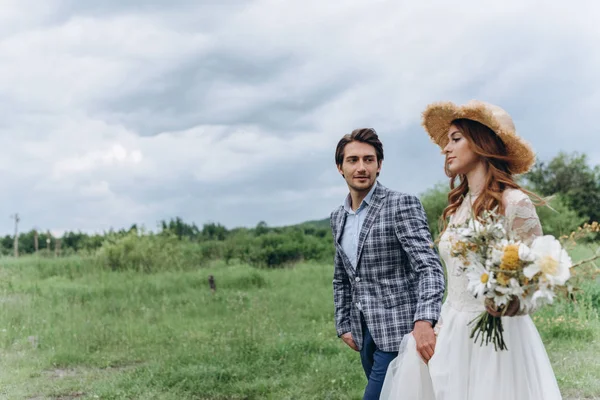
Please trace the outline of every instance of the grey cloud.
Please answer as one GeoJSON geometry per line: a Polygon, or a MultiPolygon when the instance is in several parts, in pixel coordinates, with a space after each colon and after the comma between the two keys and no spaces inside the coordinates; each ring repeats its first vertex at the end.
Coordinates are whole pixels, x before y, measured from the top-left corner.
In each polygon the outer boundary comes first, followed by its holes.
{"type": "MultiPolygon", "coordinates": [[[[261,60],[245,59],[233,54],[215,52],[200,55],[173,69],[153,82],[149,82],[131,95],[125,96],[116,94],[103,100],[102,104],[98,105],[97,113],[114,122],[121,123],[143,135],[152,135],[167,131],[183,130],[199,125],[217,125],[235,123],[243,123],[243,118],[229,112],[225,103],[227,99],[217,99],[214,86],[220,84],[260,85],[272,79],[290,67],[294,61],[289,57],[279,56],[261,60]],[[218,108],[224,108],[221,112],[218,108]]],[[[247,99],[247,108],[253,107],[253,99],[247,99]]],[[[240,99],[229,99],[234,102],[240,99]]]]}
{"type": "Polygon", "coordinates": [[[98,114],[111,121],[122,124],[143,135],[152,135],[167,131],[183,130],[199,125],[258,125],[271,132],[285,135],[298,130],[312,130],[315,124],[305,117],[311,112],[338,97],[353,85],[351,76],[343,74],[323,84],[312,82],[294,82],[294,69],[304,62],[295,54],[275,54],[260,58],[248,54],[244,55],[219,51],[202,55],[173,70],[129,96],[116,95],[106,99],[98,107],[98,114]],[[225,87],[230,87],[236,85],[246,90],[241,94],[224,92],[225,87]],[[297,86],[294,92],[286,91],[284,86],[297,86]]]}

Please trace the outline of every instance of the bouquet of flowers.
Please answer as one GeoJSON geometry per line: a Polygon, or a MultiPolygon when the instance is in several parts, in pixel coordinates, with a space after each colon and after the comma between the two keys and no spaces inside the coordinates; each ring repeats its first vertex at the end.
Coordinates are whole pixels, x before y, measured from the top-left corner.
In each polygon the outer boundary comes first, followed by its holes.
{"type": "MultiPolygon", "coordinates": [[[[512,300],[519,299],[519,314],[525,314],[545,304],[550,304],[559,290],[571,290],[569,282],[571,268],[589,260],[574,264],[559,240],[550,235],[537,237],[528,245],[506,231],[503,216],[494,211],[484,211],[480,218],[472,218],[463,224],[448,227],[453,231],[452,248],[452,256],[460,258],[464,267],[464,272],[468,278],[468,289],[475,297],[480,299],[485,305],[504,313],[512,300]]],[[[501,317],[493,316],[487,312],[483,312],[469,324],[473,325],[470,337],[482,344],[492,342],[496,350],[506,350],[501,317]]],[[[597,222],[595,226],[587,225],[590,231],[598,230],[597,222]]]]}

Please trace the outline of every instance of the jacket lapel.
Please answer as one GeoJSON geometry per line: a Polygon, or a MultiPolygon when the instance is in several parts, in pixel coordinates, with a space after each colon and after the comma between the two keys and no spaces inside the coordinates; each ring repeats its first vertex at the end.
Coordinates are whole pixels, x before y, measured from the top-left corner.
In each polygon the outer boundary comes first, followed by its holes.
{"type": "Polygon", "coordinates": [[[377,218],[379,214],[385,198],[386,196],[386,188],[377,182],[377,186],[371,198],[371,202],[366,216],[360,232],[357,253],[357,270],[360,262],[362,252],[366,238],[373,224],[377,218]]]}
{"type": "Polygon", "coordinates": [[[342,209],[339,213],[338,218],[337,216],[336,227],[337,227],[336,232],[335,242],[337,247],[341,248],[341,239],[346,219],[346,212],[342,209]]]}
{"type": "Polygon", "coordinates": [[[344,266],[349,275],[352,280],[354,276],[354,268],[343,248],[341,244],[341,239],[347,215],[346,214],[345,210],[342,209],[337,219],[336,225],[337,227],[336,232],[335,243],[337,248],[340,252],[344,266]]]}

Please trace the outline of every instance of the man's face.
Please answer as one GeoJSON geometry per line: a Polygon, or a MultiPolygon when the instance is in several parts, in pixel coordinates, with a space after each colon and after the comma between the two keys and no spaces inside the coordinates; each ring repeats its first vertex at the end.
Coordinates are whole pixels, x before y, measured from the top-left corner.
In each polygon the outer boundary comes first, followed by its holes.
{"type": "Polygon", "coordinates": [[[337,167],[340,173],[345,179],[350,189],[358,192],[370,190],[377,178],[377,174],[381,169],[381,163],[377,159],[375,148],[369,144],[356,141],[347,144],[344,149],[344,156],[342,165],[337,167]]]}

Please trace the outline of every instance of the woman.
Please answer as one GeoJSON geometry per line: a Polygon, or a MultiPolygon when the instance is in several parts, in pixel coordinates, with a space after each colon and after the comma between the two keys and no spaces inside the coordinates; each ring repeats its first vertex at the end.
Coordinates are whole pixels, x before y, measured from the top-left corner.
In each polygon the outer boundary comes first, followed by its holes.
{"type": "MultiPolygon", "coordinates": [[[[531,319],[514,300],[509,304],[502,320],[507,351],[495,351],[494,346],[477,344],[470,337],[470,322],[487,309],[467,291],[467,277],[462,271],[460,261],[450,255],[450,231],[445,228],[439,242],[440,254],[445,261],[448,277],[448,293],[436,329],[438,333],[435,352],[427,367],[420,357],[410,334],[404,338],[398,357],[390,364],[380,399],[395,400],[405,399],[446,400],[512,399],[545,400],[562,399],[546,350],[531,319]]],[[[534,164],[535,156],[529,145],[517,135],[511,117],[500,107],[477,101],[472,101],[461,107],[448,102],[429,105],[423,114],[423,125],[433,141],[441,147],[446,158],[445,169],[451,179],[448,205],[442,214],[445,225],[463,223],[471,216],[496,208],[506,216],[508,230],[528,243],[542,233],[540,222],[528,194],[514,181],[514,175],[526,172],[534,164]]],[[[490,314],[499,316],[499,311],[487,308],[490,314]]]]}

